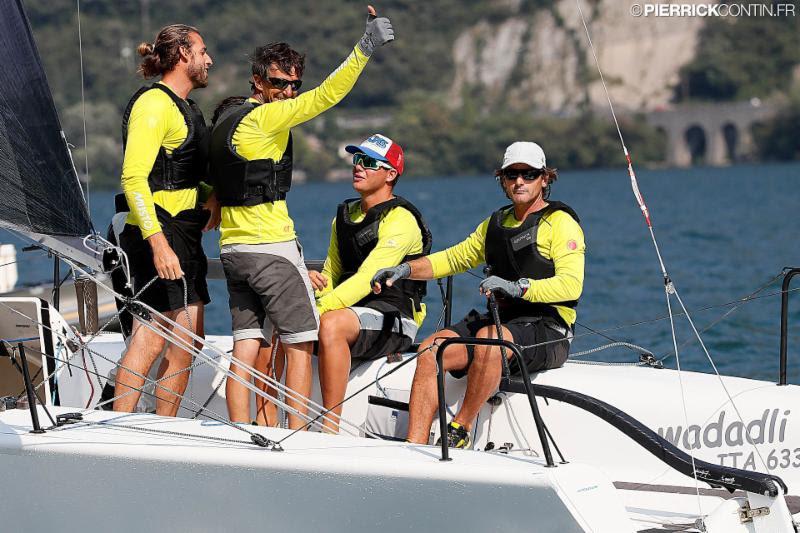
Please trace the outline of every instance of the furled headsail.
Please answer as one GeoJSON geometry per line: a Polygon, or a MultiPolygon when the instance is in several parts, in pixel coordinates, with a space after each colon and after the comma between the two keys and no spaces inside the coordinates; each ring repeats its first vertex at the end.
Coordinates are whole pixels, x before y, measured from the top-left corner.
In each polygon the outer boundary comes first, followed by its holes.
{"type": "Polygon", "coordinates": [[[102,245],[87,237],[95,234],[84,197],[57,113],[27,17],[19,0],[0,0],[0,135],[0,226],[21,234],[60,254],[95,269],[102,269],[102,245]]]}

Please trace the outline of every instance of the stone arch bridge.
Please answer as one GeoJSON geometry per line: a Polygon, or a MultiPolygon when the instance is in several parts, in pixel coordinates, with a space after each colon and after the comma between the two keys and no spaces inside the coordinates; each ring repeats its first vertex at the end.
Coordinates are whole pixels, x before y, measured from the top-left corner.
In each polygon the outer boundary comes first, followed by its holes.
{"type": "Polygon", "coordinates": [[[721,166],[753,158],[755,149],[751,129],[754,124],[767,120],[774,116],[778,109],[776,105],[763,103],[756,99],[744,102],[675,105],[667,110],[650,112],[645,116],[648,123],[664,131],[667,142],[666,165],[671,166],[684,167],[699,163],[716,166],[721,166]]]}

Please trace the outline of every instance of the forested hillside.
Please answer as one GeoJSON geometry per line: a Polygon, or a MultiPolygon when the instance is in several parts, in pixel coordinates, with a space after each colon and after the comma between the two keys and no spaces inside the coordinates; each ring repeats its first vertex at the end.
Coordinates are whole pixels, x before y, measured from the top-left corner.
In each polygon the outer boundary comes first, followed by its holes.
{"type": "MultiPolygon", "coordinates": [[[[503,146],[515,138],[545,139],[550,160],[562,168],[616,165],[622,163],[614,134],[606,112],[597,115],[589,96],[589,84],[596,81],[594,66],[586,57],[585,38],[573,31],[574,2],[547,0],[439,0],[428,2],[394,0],[375,4],[379,14],[391,17],[398,40],[378,52],[351,94],[334,110],[297,129],[297,164],[312,179],[324,179],[347,167],[335,154],[343,141],[360,138],[378,128],[407,146],[409,174],[482,173],[492,170],[503,146]],[[546,57],[547,35],[539,48],[515,48],[506,79],[496,75],[493,57],[483,54],[476,73],[457,61],[456,43],[473,34],[476,51],[482,54],[481,37],[514,21],[527,22],[522,34],[532,39],[544,19],[553,20],[559,35],[567,36],[563,57],[546,57]],[[574,64],[574,86],[552,85],[553,94],[568,90],[572,93],[556,113],[533,95],[520,92],[532,75],[523,67],[532,55],[556,68],[567,62],[574,64]],[[502,85],[487,89],[492,79],[502,80],[502,85]]],[[[209,87],[192,93],[209,117],[215,103],[227,95],[248,93],[248,55],[254,46],[280,40],[307,54],[304,88],[316,85],[344,58],[363,31],[366,2],[349,0],[275,2],[244,0],[80,0],[82,49],[91,176],[94,183],[112,185],[118,181],[121,153],[119,125],[121,111],[142,80],[136,76],[136,47],[142,40],[151,41],[162,25],[180,21],[200,28],[214,60],[209,87]]],[[[797,85],[798,19],[714,21],[701,32],[697,51],[683,69],[679,83],[661,88],[675,93],[674,99],[743,99],[766,87],[788,93],[797,85]],[[761,33],[760,39],[735,39],[739,24],[751,36],[761,33]],[[720,49],[727,51],[727,64],[719,64],[720,49]],[[767,71],[775,83],[756,78],[767,71]]],[[[67,0],[25,0],[26,7],[68,138],[76,147],[76,161],[83,161],[83,128],[77,10],[75,2],[67,0]]],[[[636,107],[627,110],[624,126],[640,161],[658,162],[663,156],[663,142],[653,129],[636,116],[636,107]]],[[[593,20],[602,25],[605,1],[589,1],[593,20]]],[[[781,135],[780,124],[777,131],[767,130],[761,135],[781,135]]]]}

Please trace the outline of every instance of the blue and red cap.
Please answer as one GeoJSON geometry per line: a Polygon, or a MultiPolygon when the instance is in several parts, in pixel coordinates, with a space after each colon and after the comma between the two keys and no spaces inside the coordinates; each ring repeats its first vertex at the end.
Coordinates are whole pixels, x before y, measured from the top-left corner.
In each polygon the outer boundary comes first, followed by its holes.
{"type": "Polygon", "coordinates": [[[363,153],[377,160],[382,161],[387,163],[396,170],[398,175],[402,174],[404,167],[404,156],[402,147],[384,135],[378,134],[373,134],[359,145],[349,145],[344,148],[350,154],[363,153]]]}

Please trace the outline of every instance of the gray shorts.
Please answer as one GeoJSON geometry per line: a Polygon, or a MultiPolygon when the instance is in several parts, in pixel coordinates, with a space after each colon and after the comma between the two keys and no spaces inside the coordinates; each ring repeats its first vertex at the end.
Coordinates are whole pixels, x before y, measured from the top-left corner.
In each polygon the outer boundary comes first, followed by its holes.
{"type": "Polygon", "coordinates": [[[242,244],[226,245],[221,248],[220,259],[226,275],[234,341],[253,338],[271,340],[274,328],[285,345],[318,340],[319,318],[312,288],[305,265],[301,247],[297,240],[278,243],[252,245],[242,244]]]}
{"type": "Polygon", "coordinates": [[[377,310],[367,307],[349,307],[358,317],[361,330],[357,339],[351,349],[351,358],[356,359],[371,360],[395,353],[402,353],[408,350],[415,338],[418,327],[414,321],[407,317],[395,318],[391,331],[384,332],[384,314],[377,310]]]}

